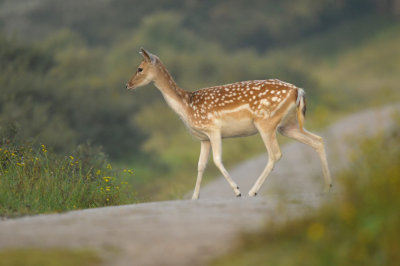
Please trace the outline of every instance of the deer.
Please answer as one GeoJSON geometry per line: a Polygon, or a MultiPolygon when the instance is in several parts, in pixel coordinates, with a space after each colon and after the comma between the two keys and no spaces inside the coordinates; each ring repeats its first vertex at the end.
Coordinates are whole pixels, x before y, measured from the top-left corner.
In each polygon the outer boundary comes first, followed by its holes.
{"type": "Polygon", "coordinates": [[[324,192],[328,192],[332,186],[332,182],[322,137],[307,131],[304,127],[304,123],[306,111],[306,97],[304,90],[286,82],[275,79],[243,81],[219,86],[215,86],[192,91],[186,91],[178,86],[159,57],[141,48],[139,54],[143,55],[143,59],[126,85],[127,90],[133,90],[139,87],[144,86],[152,82],[159,90],[167,103],[178,115],[193,136],[201,142],[200,154],[198,162],[197,177],[192,198],[194,200],[199,199],[201,181],[206,168],[211,148],[214,163],[228,183],[237,197],[242,196],[238,186],[232,179],[222,163],[222,139],[227,138],[251,136],[259,132],[268,153],[268,161],[264,169],[248,193],[250,197],[256,196],[266,179],[282,156],[277,139],[277,132],[283,135],[303,143],[311,147],[318,153],[321,164],[324,181],[324,192]]]}

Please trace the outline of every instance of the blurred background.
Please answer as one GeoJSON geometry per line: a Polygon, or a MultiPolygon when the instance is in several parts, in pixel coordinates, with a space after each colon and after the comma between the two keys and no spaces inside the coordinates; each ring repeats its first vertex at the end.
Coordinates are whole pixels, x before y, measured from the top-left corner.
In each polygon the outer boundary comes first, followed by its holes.
{"type": "MultiPolygon", "coordinates": [[[[144,1],[112,0],[0,0],[0,131],[3,142],[31,140],[44,145],[55,154],[66,155],[73,153],[78,145],[84,144],[107,156],[116,168],[132,168],[135,172],[128,181],[136,192],[136,200],[146,201],[180,198],[194,186],[199,149],[199,143],[191,137],[177,116],[168,107],[155,87],[151,84],[134,92],[125,91],[125,84],[142,58],[138,53],[140,46],[159,56],[181,87],[188,90],[244,80],[277,78],[304,88],[307,92],[308,107],[307,128],[316,131],[345,115],[371,106],[380,106],[400,100],[400,0],[297,0],[239,0],[235,1],[165,0],[144,1]]],[[[266,150],[258,136],[250,138],[224,141],[224,161],[228,167],[266,150]]],[[[211,163],[206,173],[206,181],[218,174],[211,163]]]]}

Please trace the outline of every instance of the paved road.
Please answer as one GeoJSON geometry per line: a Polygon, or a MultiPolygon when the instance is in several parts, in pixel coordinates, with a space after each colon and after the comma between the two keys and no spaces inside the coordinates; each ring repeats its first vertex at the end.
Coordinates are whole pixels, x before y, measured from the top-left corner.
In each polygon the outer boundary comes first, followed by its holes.
{"type": "MultiPolygon", "coordinates": [[[[104,258],[107,265],[204,265],[212,258],[226,251],[231,247],[239,233],[243,231],[256,229],[267,221],[280,222],[311,211],[327,200],[340,196],[337,186],[329,195],[321,195],[323,181],[318,158],[311,148],[295,142],[291,142],[282,148],[283,156],[256,198],[234,198],[231,190],[225,181],[220,178],[202,188],[200,200],[194,202],[189,200],[158,202],[75,211],[62,214],[41,215],[0,221],[0,249],[11,247],[50,247],[89,248],[97,250],[104,258]]],[[[351,146],[351,135],[360,138],[389,127],[391,114],[394,109],[400,110],[400,105],[357,113],[338,121],[321,134],[326,140],[329,159],[333,172],[346,165],[346,155],[351,146]]],[[[267,159],[265,154],[234,167],[230,172],[241,188],[243,195],[248,190],[264,167],[267,159]]]]}

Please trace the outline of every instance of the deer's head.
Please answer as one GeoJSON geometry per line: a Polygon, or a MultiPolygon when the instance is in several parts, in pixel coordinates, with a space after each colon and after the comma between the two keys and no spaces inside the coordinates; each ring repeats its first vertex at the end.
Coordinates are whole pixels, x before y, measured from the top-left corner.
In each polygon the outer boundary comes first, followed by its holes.
{"type": "Polygon", "coordinates": [[[142,61],[137,68],[136,72],[134,73],[126,85],[126,88],[130,90],[146,85],[152,81],[153,81],[156,76],[156,65],[159,60],[158,57],[148,52],[142,48],[141,48],[139,53],[143,56],[143,60],[142,61]]]}

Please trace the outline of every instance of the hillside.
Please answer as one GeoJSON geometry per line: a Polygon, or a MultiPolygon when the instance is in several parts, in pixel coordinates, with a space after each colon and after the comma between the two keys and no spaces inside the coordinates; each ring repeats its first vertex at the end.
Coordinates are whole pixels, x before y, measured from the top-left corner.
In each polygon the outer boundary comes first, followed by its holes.
{"type": "Polygon", "coordinates": [[[365,1],[355,0],[334,1],[328,0],[310,2],[309,0],[291,1],[286,0],[282,1],[242,0],[233,2],[228,0],[218,1],[192,1],[174,0],[166,1],[160,0],[154,1],[106,0],[67,1],[57,0],[2,0],[0,4],[0,30],[27,40],[40,40],[64,28],[68,28],[82,36],[89,44],[110,44],[133,33],[147,17],[166,12],[171,12],[181,15],[182,21],[178,28],[194,32],[202,38],[218,43],[225,48],[232,49],[253,48],[262,51],[270,47],[286,44],[317,34],[335,26],[342,19],[356,18],[363,15],[377,13],[392,16],[400,15],[397,1],[389,1],[369,0],[365,1]]]}

